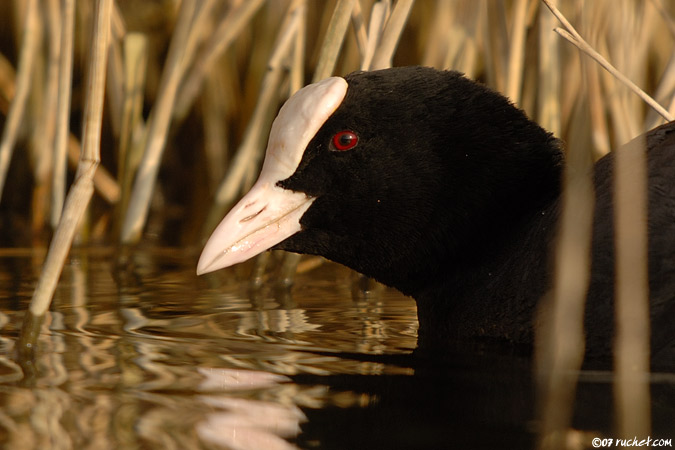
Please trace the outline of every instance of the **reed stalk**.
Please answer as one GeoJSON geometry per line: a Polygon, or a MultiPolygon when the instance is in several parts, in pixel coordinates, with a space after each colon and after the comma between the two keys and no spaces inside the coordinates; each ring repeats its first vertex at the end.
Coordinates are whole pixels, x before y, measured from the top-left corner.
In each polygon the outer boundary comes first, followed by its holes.
{"type": "Polygon", "coordinates": [[[33,151],[35,155],[34,173],[33,220],[33,226],[36,231],[44,227],[50,208],[50,178],[54,161],[54,143],[58,113],[60,64],[62,43],[61,42],[61,8],[59,0],[48,0],[46,6],[46,25],[48,40],[47,49],[46,76],[37,126],[32,141],[34,145],[33,151]]]}
{"type": "Polygon", "coordinates": [[[26,4],[25,21],[23,25],[22,44],[18,65],[15,87],[15,94],[8,111],[0,143],[0,198],[1,198],[12,154],[26,106],[32,78],[33,68],[37,55],[37,50],[42,34],[39,25],[37,5],[37,0],[27,0],[26,4]]]}
{"type": "MultiPolygon", "coordinates": [[[[675,116],[675,52],[670,57],[669,61],[661,78],[655,94],[656,100],[661,104],[669,105],[667,109],[670,114],[675,116]]],[[[655,110],[651,109],[648,112],[644,122],[644,129],[651,129],[663,122],[663,119],[655,110]]]]}
{"type": "Polygon", "coordinates": [[[129,244],[138,242],[142,234],[149,210],[151,197],[154,190],[162,156],[165,148],[174,104],[182,76],[186,68],[186,64],[194,50],[196,39],[190,38],[199,32],[197,17],[207,18],[206,14],[200,16],[199,11],[207,12],[213,7],[213,1],[204,2],[199,10],[196,0],[184,0],[181,5],[176,26],[170,45],[166,63],[160,83],[158,98],[150,117],[147,131],[146,144],[143,154],[143,159],[137,173],[128,208],[124,218],[120,238],[123,243],[129,244]]]}
{"type": "Polygon", "coordinates": [[[375,52],[370,68],[374,70],[391,67],[394,53],[397,47],[404,28],[412,8],[414,4],[414,0],[398,0],[395,5],[384,29],[382,35],[375,52]]]}
{"type": "Polygon", "coordinates": [[[657,10],[662,17],[672,37],[675,39],[675,21],[666,7],[666,0],[651,0],[651,2],[657,10]]]}
{"type": "Polygon", "coordinates": [[[88,87],[83,130],[83,141],[81,154],[75,181],[71,187],[66,200],[63,214],[50,245],[43,268],[26,315],[34,317],[27,322],[41,321],[35,318],[43,317],[48,308],[76,231],[94,191],[93,178],[100,161],[100,147],[106,65],[107,61],[112,0],[100,0],[96,3],[95,26],[92,40],[93,44],[88,74],[88,87]]]}
{"type": "Polygon", "coordinates": [[[204,119],[204,145],[205,157],[208,162],[207,168],[208,174],[208,186],[210,190],[215,190],[224,176],[228,153],[229,143],[229,129],[224,125],[228,120],[227,101],[228,95],[222,73],[212,72],[205,81],[204,92],[201,103],[201,109],[204,119]]]}
{"type": "Polygon", "coordinates": [[[510,98],[516,104],[520,103],[523,74],[525,47],[526,17],[529,0],[518,0],[513,5],[514,11],[514,15],[510,40],[507,74],[507,83],[505,91],[506,96],[510,98]]]}
{"type": "Polygon", "coordinates": [[[204,79],[220,56],[232,43],[250,22],[257,11],[262,7],[264,0],[246,0],[230,10],[225,18],[210,37],[204,48],[191,66],[181,86],[176,102],[174,116],[179,122],[185,117],[200,91],[204,79]]]}
{"type": "Polygon", "coordinates": [[[361,66],[362,70],[368,70],[372,67],[373,59],[384,29],[390,11],[389,10],[390,6],[388,2],[378,2],[372,6],[365,47],[363,49],[361,66]]]}
{"type": "Polygon", "coordinates": [[[556,28],[554,31],[567,40],[596,61],[612,75],[629,88],[665,119],[670,122],[675,118],[666,110],[634,83],[615,68],[601,55],[584,40],[567,20],[550,2],[550,0],[542,0],[565,27],[565,29],[556,28]]]}
{"type": "Polygon", "coordinates": [[[505,92],[506,84],[507,63],[504,56],[509,54],[507,46],[509,39],[506,22],[508,16],[504,1],[500,2],[494,3],[489,0],[483,0],[483,5],[484,23],[482,28],[484,33],[483,42],[486,48],[485,62],[486,76],[488,84],[492,86],[500,92],[505,92]]]}
{"type": "Polygon", "coordinates": [[[64,0],[61,16],[62,20],[61,36],[60,40],[61,46],[61,52],[59,66],[58,108],[56,130],[54,142],[54,158],[51,193],[52,193],[52,200],[50,222],[52,227],[56,228],[60,220],[65,198],[66,184],[67,156],[70,109],[72,85],[72,74],[75,15],[75,0],[64,0]]]}
{"type": "MultiPolygon", "coordinates": [[[[120,188],[113,176],[109,172],[105,167],[99,166],[94,174],[93,179],[94,188],[101,198],[109,204],[114,205],[119,201],[120,195],[120,188]]],[[[76,171],[80,164],[81,154],[81,143],[71,134],[68,138],[68,163],[71,169],[76,171]]]]}
{"type": "Polygon", "coordinates": [[[649,376],[650,368],[650,350],[649,302],[647,260],[647,181],[646,141],[638,139],[616,153],[615,163],[614,188],[616,198],[620,200],[615,203],[615,254],[616,262],[615,317],[614,368],[615,372],[614,391],[617,414],[615,418],[620,436],[627,439],[637,436],[649,436],[651,428],[651,410],[649,376]]]}
{"type": "Polygon", "coordinates": [[[299,8],[297,13],[300,17],[298,27],[295,36],[294,46],[291,57],[289,78],[290,80],[290,87],[289,91],[291,95],[303,87],[305,83],[304,64],[306,54],[307,38],[307,0],[294,0],[291,6],[292,9],[299,8]]]}
{"type": "Polygon", "coordinates": [[[324,79],[332,74],[336,64],[340,49],[344,40],[345,34],[348,28],[352,12],[355,4],[355,0],[337,0],[336,5],[323,41],[319,58],[312,80],[313,83],[324,79]]]}
{"type": "MultiPolygon", "coordinates": [[[[576,156],[576,149],[569,148],[568,153],[568,166],[563,197],[563,210],[555,276],[551,316],[544,319],[553,330],[547,336],[540,332],[538,371],[541,379],[540,394],[542,424],[539,448],[564,448],[566,437],[571,421],[577,375],[583,360],[583,313],[589,273],[589,258],[592,218],[592,186],[590,176],[590,166],[585,155],[576,156]]],[[[618,409],[617,423],[619,432],[623,437],[648,435],[650,430],[649,397],[649,309],[647,284],[646,201],[646,153],[639,143],[633,143],[633,150],[617,152],[614,178],[615,198],[616,293],[615,392],[618,409]]],[[[542,0],[565,28],[554,30],[593,59],[668,120],[668,113],[589,45],[560,12],[550,0],[542,0]]],[[[616,121],[624,124],[631,120],[624,115],[616,121]]],[[[626,110],[617,104],[618,110],[626,110]]]]}
{"type": "Polygon", "coordinates": [[[123,46],[124,85],[118,152],[118,170],[117,181],[120,191],[120,199],[115,216],[114,234],[119,241],[121,235],[122,219],[128,207],[133,181],[133,175],[136,171],[142,157],[142,142],[138,142],[138,137],[144,133],[144,123],[142,115],[143,95],[146,78],[148,50],[148,38],[140,33],[131,33],[125,36],[123,46]]]}
{"type": "Polygon", "coordinates": [[[564,449],[572,418],[578,373],[584,357],[584,308],[590,276],[590,252],[593,210],[592,160],[588,151],[581,145],[570,145],[567,151],[567,164],[563,181],[565,187],[562,198],[562,209],[558,239],[555,248],[555,255],[552,292],[542,302],[539,313],[539,325],[537,329],[536,366],[538,382],[538,413],[541,419],[538,449],[564,449]]]}
{"type": "Polygon", "coordinates": [[[537,118],[540,125],[555,135],[560,136],[562,130],[560,97],[561,99],[561,54],[559,42],[550,31],[553,27],[554,17],[542,7],[539,12],[539,61],[538,92],[539,96],[537,118]]]}
{"type": "Polygon", "coordinates": [[[367,44],[368,38],[368,32],[366,28],[366,22],[363,13],[361,1],[357,0],[353,7],[351,19],[352,21],[352,27],[354,31],[356,38],[356,42],[358,50],[361,55],[364,55],[367,44]]]}

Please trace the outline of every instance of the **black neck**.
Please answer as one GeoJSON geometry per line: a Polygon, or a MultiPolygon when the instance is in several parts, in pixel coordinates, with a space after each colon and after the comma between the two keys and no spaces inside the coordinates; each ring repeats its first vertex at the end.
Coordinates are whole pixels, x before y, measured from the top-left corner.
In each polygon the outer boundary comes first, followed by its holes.
{"type": "Polygon", "coordinates": [[[513,343],[532,343],[532,326],[537,302],[550,287],[550,248],[553,244],[557,228],[559,201],[556,199],[524,219],[525,223],[516,228],[521,232],[513,232],[499,246],[494,247],[488,260],[473,261],[468,257],[465,264],[456,264],[452,271],[437,274],[437,282],[409,293],[417,300],[420,327],[420,345],[424,346],[427,338],[437,342],[439,335],[450,339],[477,337],[505,339],[513,343]]]}

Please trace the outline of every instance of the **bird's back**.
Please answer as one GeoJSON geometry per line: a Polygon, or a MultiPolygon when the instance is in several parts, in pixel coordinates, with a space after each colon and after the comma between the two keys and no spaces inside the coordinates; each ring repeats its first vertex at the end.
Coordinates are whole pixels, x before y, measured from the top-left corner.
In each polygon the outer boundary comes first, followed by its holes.
{"type": "Polygon", "coordinates": [[[614,170],[616,153],[643,151],[645,144],[647,151],[648,204],[648,262],[652,352],[653,361],[667,362],[659,355],[670,347],[675,351],[675,253],[675,121],[661,126],[619,148],[596,163],[595,174],[596,199],[593,241],[592,275],[588,297],[586,327],[589,343],[587,347],[591,352],[589,356],[610,354],[611,338],[614,328],[614,266],[615,262],[614,219],[614,170]]]}

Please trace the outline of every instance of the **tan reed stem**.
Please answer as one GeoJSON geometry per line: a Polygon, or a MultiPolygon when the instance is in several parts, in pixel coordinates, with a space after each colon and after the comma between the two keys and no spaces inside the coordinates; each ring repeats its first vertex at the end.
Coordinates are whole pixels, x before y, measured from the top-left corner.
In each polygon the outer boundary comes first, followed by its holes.
{"type": "Polygon", "coordinates": [[[203,50],[189,69],[176,100],[174,116],[179,121],[186,116],[195,99],[201,90],[204,79],[218,59],[240,33],[250,22],[255,14],[263,4],[265,0],[245,0],[231,10],[210,37],[203,50]]]}
{"type": "Polygon", "coordinates": [[[384,29],[382,36],[370,66],[372,71],[374,70],[391,67],[394,53],[397,47],[405,25],[410,14],[411,9],[414,4],[414,0],[401,0],[397,1],[384,29]]]}
{"type": "Polygon", "coordinates": [[[31,84],[33,67],[37,54],[37,49],[42,35],[38,19],[37,0],[27,0],[25,19],[22,36],[22,45],[19,58],[14,99],[12,101],[6,119],[0,144],[0,198],[1,198],[13,150],[25,109],[31,84]]]}
{"type": "Polygon", "coordinates": [[[61,52],[59,68],[58,108],[56,130],[54,145],[54,164],[52,178],[52,189],[51,224],[54,229],[57,225],[61,217],[65,197],[67,166],[67,157],[72,77],[73,46],[74,38],[75,0],[64,0],[61,17],[63,22],[61,33],[61,52]]]}
{"type": "Polygon", "coordinates": [[[154,190],[158,172],[165,147],[172,115],[172,111],[179,85],[185,70],[187,61],[191,58],[196,40],[191,38],[191,33],[198,33],[202,30],[197,26],[197,19],[200,13],[210,9],[213,5],[213,1],[201,3],[201,11],[197,6],[196,0],[184,0],[181,5],[176,26],[171,41],[165,66],[161,78],[157,100],[150,115],[145,148],[142,161],[136,175],[128,209],[125,213],[121,234],[121,242],[128,244],[138,242],[142,234],[149,210],[151,197],[154,190]]]}
{"type": "Polygon", "coordinates": [[[611,74],[621,82],[630,88],[636,94],[668,121],[674,120],[673,116],[640,88],[616,69],[601,55],[590,46],[579,34],[576,30],[566,19],[557,8],[552,5],[549,0],[542,0],[564,26],[565,30],[558,28],[554,30],[560,35],[596,61],[611,74]]]}
{"type": "Polygon", "coordinates": [[[48,309],[66,258],[79,224],[85,212],[94,190],[92,181],[100,160],[100,146],[104,90],[112,6],[113,0],[99,0],[96,4],[96,10],[92,52],[89,62],[87,93],[84,115],[83,136],[83,146],[75,181],[66,199],[63,214],[50,245],[44,265],[29,307],[28,316],[42,317],[48,309]]]}
{"type": "Polygon", "coordinates": [[[322,45],[318,63],[313,77],[312,82],[316,82],[328,77],[332,74],[346,33],[354,6],[356,0],[338,0],[332,16],[322,45]]]}

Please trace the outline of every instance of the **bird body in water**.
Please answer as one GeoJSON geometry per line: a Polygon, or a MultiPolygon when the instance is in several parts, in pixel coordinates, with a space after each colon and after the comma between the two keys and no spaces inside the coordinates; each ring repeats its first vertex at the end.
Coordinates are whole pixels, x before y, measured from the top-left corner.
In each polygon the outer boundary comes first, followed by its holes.
{"type": "MultiPolygon", "coordinates": [[[[552,249],[558,227],[564,154],[561,143],[500,94],[455,72],[419,67],[403,67],[330,78],[301,89],[285,103],[273,125],[262,171],[257,183],[220,223],[207,243],[198,264],[198,273],[205,273],[243,261],[269,248],[322,256],[345,265],[415,298],[418,308],[420,348],[439,348],[450,342],[481,338],[531,345],[538,302],[551,286],[552,249]]],[[[675,366],[675,154],[675,123],[666,124],[646,134],[648,162],[648,237],[652,362],[660,366],[675,366]]],[[[614,260],[612,178],[615,157],[611,153],[594,164],[595,210],[585,325],[587,358],[607,361],[611,356],[613,329],[614,260]]]]}

